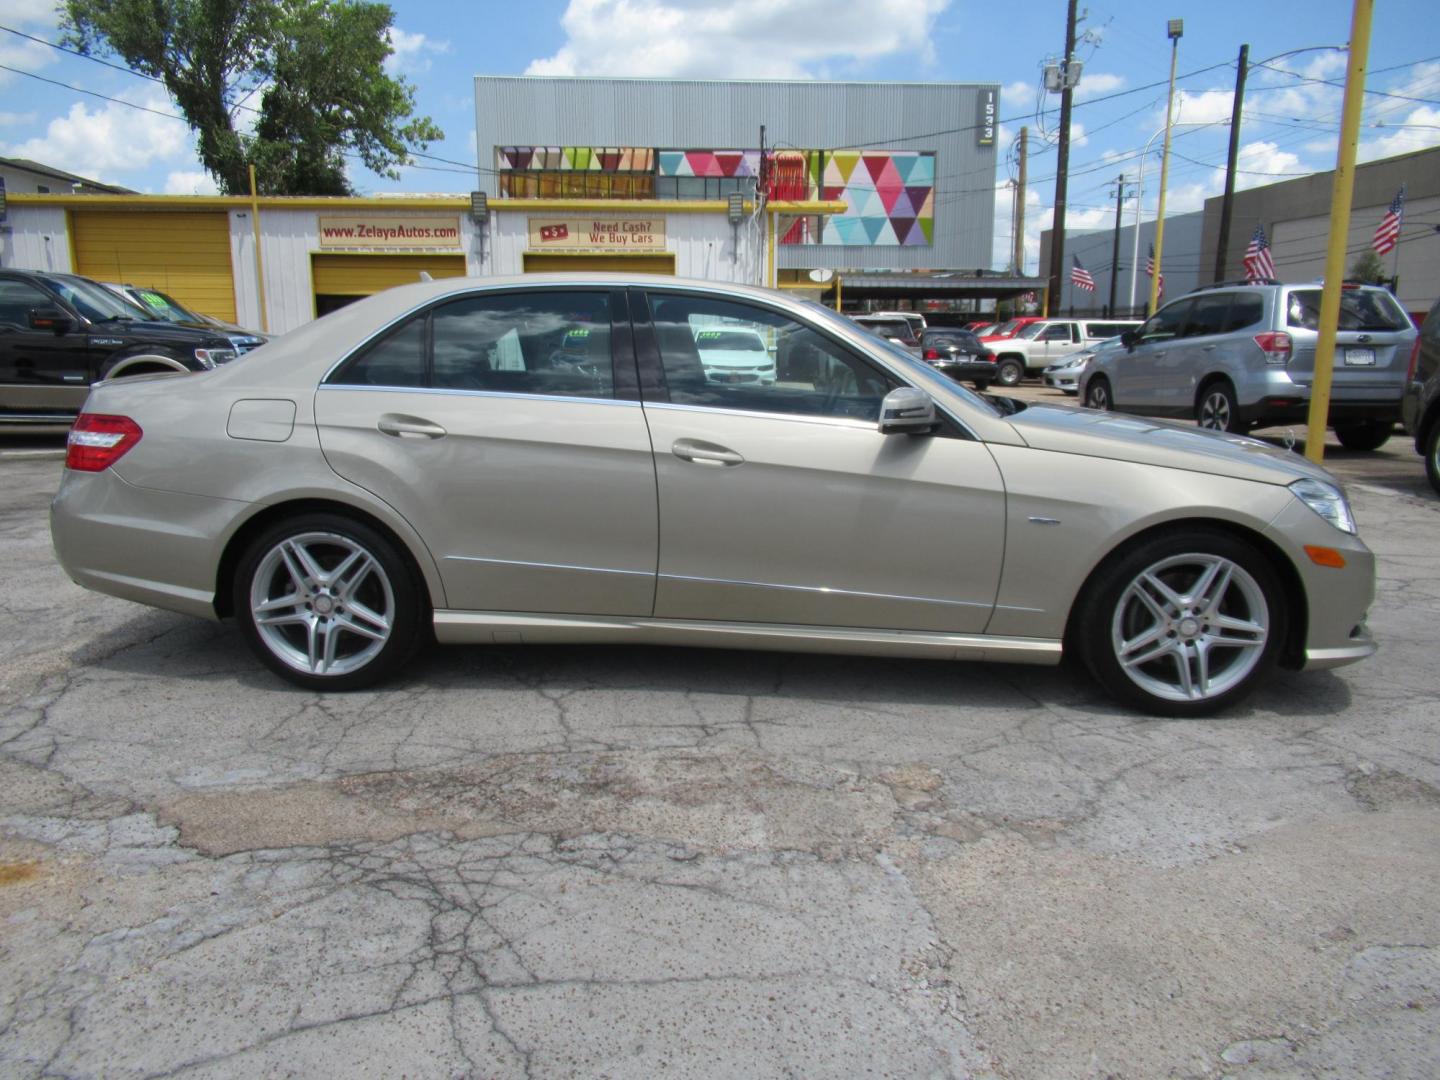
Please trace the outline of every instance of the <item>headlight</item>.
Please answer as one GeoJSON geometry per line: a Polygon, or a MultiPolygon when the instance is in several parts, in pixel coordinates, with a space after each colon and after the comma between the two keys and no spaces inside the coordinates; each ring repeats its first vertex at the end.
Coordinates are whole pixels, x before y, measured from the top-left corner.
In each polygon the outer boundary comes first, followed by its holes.
{"type": "Polygon", "coordinates": [[[1312,510],[1341,531],[1354,535],[1357,531],[1353,515],[1343,492],[1335,485],[1315,479],[1305,478],[1296,481],[1289,485],[1291,491],[1312,510]]]}
{"type": "Polygon", "coordinates": [[[227,363],[237,358],[238,354],[236,350],[232,349],[218,348],[214,349],[196,348],[194,352],[195,357],[202,367],[208,370],[212,369],[221,364],[227,363]]]}

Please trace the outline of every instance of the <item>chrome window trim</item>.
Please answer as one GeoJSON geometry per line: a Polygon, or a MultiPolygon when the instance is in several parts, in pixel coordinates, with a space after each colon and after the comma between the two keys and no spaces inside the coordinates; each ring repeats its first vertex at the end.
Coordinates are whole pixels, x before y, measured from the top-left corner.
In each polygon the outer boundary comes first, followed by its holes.
{"type": "Polygon", "coordinates": [[[632,570],[540,562],[520,560],[511,560],[462,555],[447,555],[443,558],[448,561],[461,561],[510,566],[516,566],[547,569],[569,570],[596,573],[651,577],[655,576],[654,570],[632,570]]]}
{"type": "Polygon", "coordinates": [[[834,417],[792,413],[734,409],[721,406],[697,405],[646,401],[642,406],[647,409],[714,414],[726,416],[741,416],[760,419],[774,419],[874,431],[878,431],[878,422],[846,417],[834,417]]]}
{"type": "Polygon", "coordinates": [[[661,573],[658,577],[663,580],[687,581],[711,584],[748,586],[762,588],[872,599],[913,601],[934,604],[975,608],[991,609],[996,605],[989,603],[949,600],[936,598],[841,589],[832,587],[795,585],[661,573]]]}
{"type": "Polygon", "coordinates": [[[322,383],[316,387],[317,391],[344,391],[405,393],[485,398],[577,403],[600,405],[612,405],[637,408],[642,404],[638,401],[613,398],[596,398],[560,395],[531,394],[508,391],[495,391],[399,386],[354,385],[341,383],[333,384],[322,383]]]}

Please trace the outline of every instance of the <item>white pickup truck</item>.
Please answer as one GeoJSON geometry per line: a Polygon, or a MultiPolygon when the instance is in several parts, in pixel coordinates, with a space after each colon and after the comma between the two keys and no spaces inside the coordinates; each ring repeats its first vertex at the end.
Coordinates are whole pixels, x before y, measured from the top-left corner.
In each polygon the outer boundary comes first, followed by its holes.
{"type": "Polygon", "coordinates": [[[992,341],[987,344],[996,354],[996,381],[1003,386],[1016,386],[1027,375],[1038,375],[1059,357],[1116,336],[1141,324],[1135,320],[1048,319],[1027,324],[1014,338],[992,341]]]}

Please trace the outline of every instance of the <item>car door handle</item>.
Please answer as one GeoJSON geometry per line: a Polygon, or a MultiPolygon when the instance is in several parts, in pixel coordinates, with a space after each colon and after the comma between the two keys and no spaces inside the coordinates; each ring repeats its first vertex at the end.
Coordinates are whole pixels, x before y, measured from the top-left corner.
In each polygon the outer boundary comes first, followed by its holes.
{"type": "Polygon", "coordinates": [[[1215,350],[1217,346],[1214,344],[1209,344],[1204,346],[1203,347],[1203,351],[1209,352],[1215,350]]]}
{"type": "Polygon", "coordinates": [[[380,432],[394,437],[418,437],[437,439],[445,436],[447,432],[444,427],[421,418],[396,414],[385,414],[378,420],[377,427],[380,432]]]}
{"type": "Polygon", "coordinates": [[[1158,351],[1153,353],[1152,354],[1153,358],[1158,359],[1162,359],[1166,355],[1166,351],[1158,351]]]}
{"type": "Polygon", "coordinates": [[[672,444],[672,452],[677,458],[697,464],[717,466],[735,466],[743,464],[745,460],[741,454],[722,446],[692,439],[681,439],[672,444]]]}

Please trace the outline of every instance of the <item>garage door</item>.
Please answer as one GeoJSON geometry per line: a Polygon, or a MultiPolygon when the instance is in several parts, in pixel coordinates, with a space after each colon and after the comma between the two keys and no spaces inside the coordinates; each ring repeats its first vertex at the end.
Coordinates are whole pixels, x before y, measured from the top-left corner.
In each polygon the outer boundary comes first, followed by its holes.
{"type": "Polygon", "coordinates": [[[312,259],[314,290],[317,295],[350,296],[367,296],[397,285],[418,282],[422,271],[428,273],[434,279],[466,276],[465,257],[459,254],[451,255],[313,254],[312,259]]]}
{"type": "Polygon", "coordinates": [[[576,254],[572,255],[526,252],[523,256],[524,272],[562,272],[595,271],[675,275],[675,255],[668,253],[640,255],[589,254],[576,254]]]}
{"type": "Polygon", "coordinates": [[[228,218],[225,212],[140,212],[80,210],[70,212],[77,274],[103,281],[127,283],[164,291],[195,311],[232,323],[236,316],[228,218]]]}

